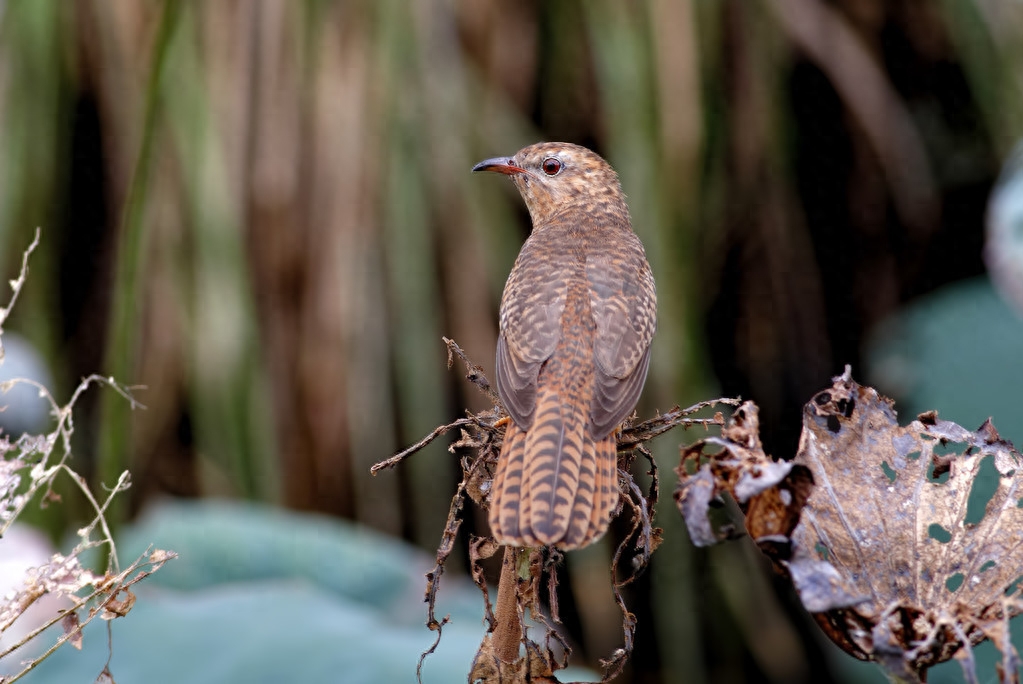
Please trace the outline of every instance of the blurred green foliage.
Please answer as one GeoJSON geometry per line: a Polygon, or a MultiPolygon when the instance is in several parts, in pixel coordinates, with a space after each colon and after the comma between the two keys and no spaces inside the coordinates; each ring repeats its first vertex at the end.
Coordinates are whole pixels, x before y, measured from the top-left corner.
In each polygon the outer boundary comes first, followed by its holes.
{"type": "MultiPolygon", "coordinates": [[[[660,325],[640,415],[720,394],[742,394],[761,403],[767,448],[780,457],[793,453],[802,403],[847,361],[859,365],[865,333],[907,301],[946,282],[980,273],[983,205],[999,162],[1023,127],[1023,11],[1014,0],[855,0],[471,2],[464,0],[207,3],[32,0],[0,4],[0,262],[10,273],[36,225],[43,227],[43,246],[13,325],[47,353],[58,377],[58,398],[92,370],[148,387],[138,395],[148,410],[132,413],[114,396],[82,410],[79,459],[98,485],[127,466],[136,481],[128,517],[156,496],[233,496],[339,515],[434,548],[460,471],[439,443],[394,474],[372,479],[368,466],[483,399],[444,365],[442,335],[454,338],[478,364],[491,366],[501,286],[528,225],[511,185],[469,176],[473,162],[546,138],[594,146],[618,169],[659,285],[660,325]]],[[[789,604],[747,544],[694,552],[666,495],[659,516],[668,540],[631,600],[641,620],[632,681],[825,681],[832,676],[810,623],[789,604]]],[[[618,617],[580,593],[605,579],[608,544],[568,560],[576,600],[567,602],[566,619],[590,664],[618,642],[618,617]]],[[[654,445],[665,491],[670,491],[678,435],[654,445]]]]}

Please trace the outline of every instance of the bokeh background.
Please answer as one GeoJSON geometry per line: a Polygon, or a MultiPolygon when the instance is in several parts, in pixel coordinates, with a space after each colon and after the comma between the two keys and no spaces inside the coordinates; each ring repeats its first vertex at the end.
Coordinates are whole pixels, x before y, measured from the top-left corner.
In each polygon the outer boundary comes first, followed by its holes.
{"type": "MultiPolygon", "coordinates": [[[[43,232],[27,286],[6,330],[24,336],[47,361],[58,399],[93,371],[135,386],[146,410],[134,412],[112,392],[90,392],[76,408],[76,467],[98,488],[130,468],[135,486],[109,514],[123,526],[162,502],[226,499],[331,516],[433,552],[461,469],[439,441],[395,471],[372,477],[368,467],[485,400],[447,361],[442,336],[452,337],[485,369],[492,367],[500,292],[529,222],[511,183],[468,173],[474,162],[544,139],[590,145],[618,169],[659,286],[659,328],[640,416],[716,396],[742,396],[759,402],[765,448],[779,458],[795,454],[802,405],[848,363],[858,379],[876,383],[913,411],[934,408],[974,429],[986,415],[1020,441],[1023,414],[1011,391],[1023,371],[1017,315],[991,288],[983,258],[986,207],[1002,165],[1023,129],[1023,6],[1016,0],[372,0],[246,1],[36,0],[0,3],[0,271],[12,277],[37,225],[43,232]],[[961,323],[939,320],[951,291],[966,310],[1006,325],[960,342],[961,323]],[[922,369],[934,339],[949,347],[922,369]],[[984,351],[995,340],[1003,356],[984,351]]],[[[742,541],[707,550],[693,549],[671,504],[672,471],[684,433],[669,433],[652,445],[662,471],[664,545],[628,599],[640,622],[628,682],[869,681],[832,651],[750,546],[742,541]]],[[[577,651],[573,662],[592,667],[620,643],[620,616],[610,599],[606,567],[617,530],[601,545],[568,557],[561,610],[577,651]]],[[[56,539],[87,513],[69,489],[64,504],[30,515],[56,539]]],[[[487,531],[479,511],[469,510],[461,537],[487,531]]],[[[449,569],[464,573],[464,545],[449,569]]],[[[408,610],[426,612],[416,595],[408,610]]]]}

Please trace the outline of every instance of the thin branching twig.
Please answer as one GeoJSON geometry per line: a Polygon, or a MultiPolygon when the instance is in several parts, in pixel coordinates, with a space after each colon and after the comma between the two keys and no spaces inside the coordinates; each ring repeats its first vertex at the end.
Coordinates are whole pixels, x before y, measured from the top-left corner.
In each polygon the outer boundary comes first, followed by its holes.
{"type": "MultiPolygon", "coordinates": [[[[554,547],[530,549],[528,580],[503,571],[498,593],[499,601],[516,600],[516,610],[502,604],[496,608],[500,615],[518,615],[518,629],[501,629],[501,620],[493,611],[480,562],[496,553],[498,546],[492,538],[474,537],[470,542],[470,570],[484,597],[487,634],[474,662],[472,678],[484,680],[511,675],[543,678],[547,681],[557,681],[552,672],[565,667],[572,650],[557,628],[560,623],[556,598],[557,568],[563,555],[554,547]],[[545,631],[542,645],[527,637],[523,622],[526,611],[545,631]],[[540,581],[546,575],[549,616],[542,610],[540,581]],[[510,653],[518,653],[520,638],[527,654],[515,663],[504,662],[510,653]]],[[[725,422],[720,412],[709,418],[692,417],[697,412],[720,405],[739,406],[739,399],[720,399],[701,402],[683,410],[677,406],[648,420],[626,425],[617,433],[618,473],[623,493],[622,510],[631,510],[632,528],[616,549],[611,564],[612,587],[617,605],[622,610],[624,646],[602,661],[605,682],[620,674],[633,650],[636,618],[628,609],[620,590],[641,574],[660,541],[661,529],[653,527],[652,517],[659,490],[656,466],[645,442],[674,428],[722,426],[725,422]],[[637,455],[641,455],[649,462],[650,488],[645,495],[629,471],[637,455]],[[628,556],[630,571],[618,578],[619,562],[628,556]]],[[[462,457],[463,478],[454,495],[433,570],[427,574],[426,601],[428,605],[427,626],[438,634],[436,640],[421,656],[416,670],[419,678],[425,658],[435,651],[448,618],[436,619],[435,602],[444,565],[454,547],[466,494],[481,506],[488,506],[492,475],[503,442],[507,413],[481,367],[471,361],[454,341],[444,338],[448,351],[448,368],[458,359],[465,365],[466,377],[492,402],[494,407],[437,427],[417,443],[371,467],[373,475],[399,464],[441,436],[457,428],[461,436],[448,450],[466,449],[470,455],[462,457]]],[[[505,559],[505,566],[516,557],[514,553],[505,559]]]]}
{"type": "MultiPolygon", "coordinates": [[[[9,282],[13,292],[10,299],[6,307],[0,307],[0,336],[2,336],[3,326],[13,307],[16,302],[21,289],[27,277],[29,258],[32,253],[39,244],[41,232],[37,226],[33,240],[23,253],[21,266],[18,277],[9,282]]],[[[0,362],[3,358],[3,347],[0,343],[0,362]]]]}
{"type": "MultiPolygon", "coordinates": [[[[62,473],[71,479],[89,503],[93,516],[90,522],[76,532],[80,540],[68,555],[54,554],[48,562],[29,571],[22,587],[0,601],[0,634],[4,633],[34,604],[45,596],[60,596],[72,604],[0,651],[0,658],[10,655],[36,639],[46,630],[60,623],[63,628],[62,635],[39,656],[23,663],[21,671],[0,679],[0,684],[12,684],[34,669],[58,648],[69,642],[81,649],[82,630],[97,617],[107,621],[126,615],[136,601],[132,586],[157,570],[177,555],[169,551],[149,549],[124,570],[120,569],[115,543],[106,513],[116,496],[130,487],[130,476],[126,470],[102,498],[94,495],[83,478],[71,467],[74,406],[83,393],[93,385],[106,385],[127,400],[132,409],[143,407],[132,395],[132,388],[121,385],[112,378],[91,375],[81,381],[66,404],[60,405],[45,386],[33,380],[18,378],[0,383],[2,393],[19,384],[32,386],[48,404],[56,426],[49,432],[39,435],[25,434],[13,442],[0,432],[0,539],[31,501],[40,499],[43,505],[58,498],[53,491],[53,483],[62,473]],[[100,576],[81,565],[80,556],[88,550],[104,546],[109,550],[107,571],[100,576]]],[[[11,282],[14,291],[7,308],[0,308],[0,331],[26,280],[29,256],[40,240],[38,229],[35,239],[25,252],[19,277],[11,282]]],[[[102,674],[109,676],[109,658],[102,674]]],[[[0,343],[0,363],[4,359],[0,343]]],[[[108,646],[111,639],[108,621],[108,646]]]]}

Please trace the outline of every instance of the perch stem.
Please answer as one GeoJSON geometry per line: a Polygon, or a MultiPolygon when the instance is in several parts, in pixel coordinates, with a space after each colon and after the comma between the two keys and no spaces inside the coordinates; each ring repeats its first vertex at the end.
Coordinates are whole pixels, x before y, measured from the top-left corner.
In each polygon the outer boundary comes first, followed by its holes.
{"type": "Polygon", "coordinates": [[[504,663],[514,663],[518,658],[522,632],[517,607],[516,551],[515,547],[505,546],[495,611],[496,623],[494,631],[494,645],[497,656],[504,663]]]}

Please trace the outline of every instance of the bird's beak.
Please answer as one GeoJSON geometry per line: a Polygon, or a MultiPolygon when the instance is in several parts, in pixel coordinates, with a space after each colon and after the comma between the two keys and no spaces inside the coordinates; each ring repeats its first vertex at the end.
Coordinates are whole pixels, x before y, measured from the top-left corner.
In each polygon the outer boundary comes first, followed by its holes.
{"type": "Polygon", "coordinates": [[[500,173],[507,175],[515,175],[525,173],[525,169],[518,166],[513,162],[511,157],[496,157],[481,161],[472,168],[472,172],[489,171],[500,173]]]}

